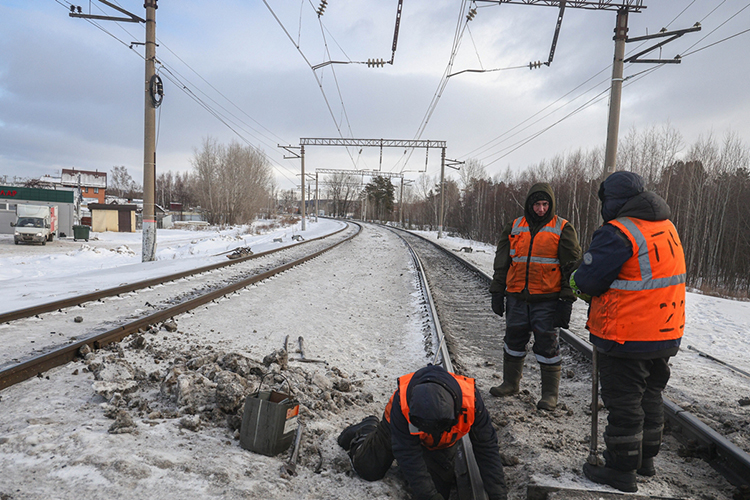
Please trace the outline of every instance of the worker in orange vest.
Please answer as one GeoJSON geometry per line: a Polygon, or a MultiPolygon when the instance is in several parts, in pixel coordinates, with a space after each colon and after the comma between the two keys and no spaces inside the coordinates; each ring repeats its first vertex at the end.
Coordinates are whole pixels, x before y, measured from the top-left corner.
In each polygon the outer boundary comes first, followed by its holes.
{"type": "Polygon", "coordinates": [[[576,232],[571,223],[555,214],[555,196],[551,186],[545,182],[531,186],[524,205],[524,215],[507,224],[500,235],[494,262],[494,275],[490,287],[492,311],[501,316],[506,315],[506,326],[504,340],[503,383],[489,390],[493,396],[508,396],[519,392],[527,345],[533,331],[534,339],[533,351],[540,366],[542,382],[542,396],[536,406],[543,410],[553,410],[557,407],[562,360],[559,347],[559,327],[568,328],[573,304],[576,299],[568,283],[569,274],[581,254],[576,232]]]}
{"type": "Polygon", "coordinates": [[[468,433],[483,484],[489,500],[503,500],[508,497],[496,432],[473,379],[450,373],[439,366],[429,365],[417,371],[399,378],[397,387],[386,407],[382,420],[374,415],[344,429],[338,437],[338,444],[348,452],[354,469],[364,480],[375,481],[384,477],[395,458],[410,487],[414,500],[448,500],[455,483],[454,466],[457,442],[468,433]]]}
{"type": "Polygon", "coordinates": [[[587,326],[592,344],[597,351],[602,399],[609,412],[604,437],[606,446],[604,467],[585,463],[583,470],[588,479],[628,492],[637,492],[636,475],[651,476],[655,475],[654,459],[660,448],[664,420],[662,402],[662,392],[670,377],[669,358],[677,353],[685,325],[685,291],[686,269],[683,247],[675,227],[669,219],[670,209],[665,200],[646,189],[643,179],[637,173],[618,171],[606,178],[599,190],[604,223],[593,235],[591,244],[570,280],[573,290],[591,297],[587,326]]]}

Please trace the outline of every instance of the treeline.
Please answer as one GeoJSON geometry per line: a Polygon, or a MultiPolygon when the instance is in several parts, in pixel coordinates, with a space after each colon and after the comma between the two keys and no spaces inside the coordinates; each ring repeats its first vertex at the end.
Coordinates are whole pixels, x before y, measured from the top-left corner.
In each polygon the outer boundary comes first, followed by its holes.
{"type": "MultiPolygon", "coordinates": [[[[643,176],[649,188],[666,199],[672,210],[671,220],[675,223],[684,246],[688,272],[688,285],[711,292],[745,296],[750,294],[750,203],[745,203],[750,197],[750,150],[735,134],[728,134],[720,140],[712,136],[705,137],[688,147],[682,159],[676,158],[683,144],[679,133],[668,127],[640,132],[631,131],[619,144],[617,169],[636,172],[643,176]]],[[[469,239],[496,244],[503,225],[523,213],[523,204],[529,187],[537,182],[549,182],[556,192],[557,214],[569,220],[577,230],[583,249],[587,247],[599,223],[600,204],[597,195],[603,169],[603,148],[591,151],[579,151],[542,162],[516,175],[510,171],[491,179],[477,162],[469,161],[463,168],[460,180],[448,179],[445,184],[444,230],[469,239]]],[[[437,230],[442,191],[437,180],[423,178],[417,184],[404,204],[404,221],[410,226],[437,230]]],[[[398,214],[394,211],[390,220],[398,220],[398,214]]]]}

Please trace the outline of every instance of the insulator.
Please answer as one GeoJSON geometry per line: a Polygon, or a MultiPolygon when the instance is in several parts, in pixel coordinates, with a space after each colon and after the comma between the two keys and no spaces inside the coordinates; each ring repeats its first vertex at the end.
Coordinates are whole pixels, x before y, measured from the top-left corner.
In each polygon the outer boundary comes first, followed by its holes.
{"type": "Polygon", "coordinates": [[[476,8],[473,8],[469,10],[467,17],[467,21],[471,21],[475,16],[477,12],[476,8]]]}

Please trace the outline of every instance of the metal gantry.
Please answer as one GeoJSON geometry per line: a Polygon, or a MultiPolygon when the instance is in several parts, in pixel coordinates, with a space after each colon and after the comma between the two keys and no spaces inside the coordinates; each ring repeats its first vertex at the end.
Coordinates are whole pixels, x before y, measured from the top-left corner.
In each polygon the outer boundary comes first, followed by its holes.
{"type": "MultiPolygon", "coordinates": [[[[356,147],[379,147],[381,152],[381,164],[382,162],[382,147],[410,148],[441,149],[441,197],[443,198],[438,226],[438,238],[442,237],[444,215],[442,207],[444,206],[444,171],[446,164],[445,152],[446,148],[446,141],[418,140],[390,139],[322,138],[301,138],[299,147],[303,180],[304,178],[304,146],[333,146],[356,147]]],[[[320,169],[320,173],[326,170],[326,173],[346,172],[358,175],[376,175],[401,178],[401,197],[402,197],[404,180],[403,173],[384,172],[380,170],[374,171],[354,170],[320,169]]],[[[400,213],[400,218],[404,217],[402,207],[400,213]]],[[[304,221],[304,197],[302,216],[304,221]]],[[[289,147],[283,147],[289,151],[289,147]]]]}
{"type": "Polygon", "coordinates": [[[606,0],[591,1],[575,0],[474,0],[478,2],[504,4],[502,3],[513,4],[537,5],[559,7],[563,4],[568,7],[595,10],[610,10],[615,11],[623,9],[633,12],[639,12],[647,7],[643,5],[643,0],[622,0],[618,1],[606,0]]]}

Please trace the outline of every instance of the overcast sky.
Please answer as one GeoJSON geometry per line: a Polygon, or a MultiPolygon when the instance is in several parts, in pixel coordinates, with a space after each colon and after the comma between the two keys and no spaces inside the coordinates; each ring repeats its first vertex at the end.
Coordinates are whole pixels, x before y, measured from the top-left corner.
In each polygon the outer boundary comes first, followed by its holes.
{"type": "MultiPolygon", "coordinates": [[[[158,111],[157,172],[190,170],[193,154],[207,136],[226,144],[233,140],[264,149],[273,165],[279,188],[288,189],[299,181],[299,160],[286,159],[278,144],[299,145],[300,138],[420,139],[447,142],[447,158],[481,160],[490,175],[523,168],[561,154],[605,146],[615,11],[566,8],[552,65],[530,70],[528,62],[548,59],[558,14],[557,7],[448,0],[404,0],[394,64],[373,68],[361,63],[373,58],[390,61],[398,0],[330,0],[321,18],[315,12],[321,0],[221,0],[160,0],[157,12],[158,68],[164,82],[164,100],[158,111]],[[461,73],[444,80],[443,75],[470,69],[497,70],[461,73]],[[466,13],[476,4],[477,15],[467,24],[466,13]],[[348,62],[312,68],[330,60],[348,62]]],[[[1,0],[0,5],[0,177],[57,175],[62,168],[108,171],[115,165],[126,166],[135,180],[142,183],[144,95],[143,46],[129,44],[146,38],[143,24],[71,19],[68,0],[1,0]]],[[[703,31],[688,34],[647,56],[669,59],[683,55],[681,65],[626,64],[619,136],[633,129],[669,126],[682,134],[686,150],[700,135],[735,133],[746,143],[750,140],[750,67],[747,63],[750,35],[749,0],[643,0],[646,8],[629,16],[629,37],[687,28],[700,21],[703,31]]],[[[440,175],[440,151],[385,149],[381,165],[379,148],[352,149],[311,146],[306,148],[306,173],[322,168],[402,170],[411,179],[427,168],[428,175],[440,175]]],[[[80,3],[85,13],[121,15],[93,0],[80,3]]],[[[144,18],[143,0],[111,0],[144,18]]],[[[628,55],[647,47],[635,41],[627,45],[628,55]]]]}

